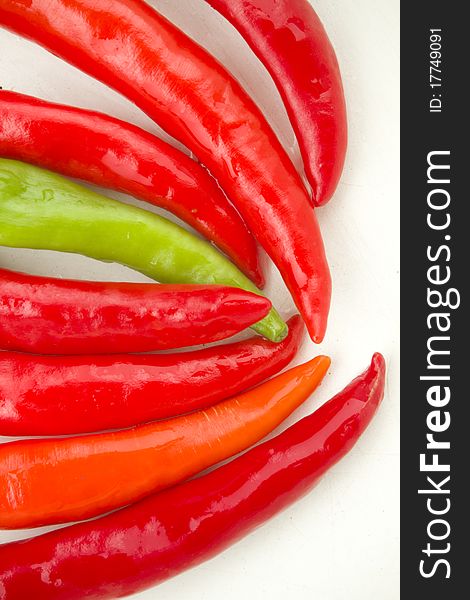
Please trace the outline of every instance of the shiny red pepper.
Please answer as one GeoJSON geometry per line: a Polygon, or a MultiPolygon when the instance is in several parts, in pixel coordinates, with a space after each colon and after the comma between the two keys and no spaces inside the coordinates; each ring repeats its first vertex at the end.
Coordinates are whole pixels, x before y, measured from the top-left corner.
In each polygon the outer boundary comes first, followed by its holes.
{"type": "Polygon", "coordinates": [[[281,434],[251,450],[228,464],[202,477],[177,486],[103,518],[55,531],[29,540],[0,545],[0,600],[24,600],[29,597],[44,600],[71,600],[115,598],[130,594],[163,581],[210,558],[248,533],[306,493],[322,475],[350,450],[371,421],[383,396],[385,379],[385,364],[381,355],[375,354],[368,370],[322,407],[281,434]]]}
{"type": "Polygon", "coordinates": [[[276,374],[295,357],[302,339],[303,326],[299,315],[289,319],[289,334],[281,343],[273,343],[256,336],[245,341],[188,352],[158,355],[70,357],[43,357],[4,352],[0,354],[0,435],[15,436],[63,435],[124,428],[205,408],[251,387],[276,374]]]}
{"type": "Polygon", "coordinates": [[[312,186],[314,203],[319,206],[328,202],[337,187],[344,164],[347,145],[347,124],[346,107],[340,71],[334,49],[320,20],[309,0],[204,0],[224,16],[241,34],[271,75],[283,99],[300,146],[308,179],[312,186]]]}
{"type": "Polygon", "coordinates": [[[142,0],[5,0],[0,3],[0,25],[37,42],[52,52],[125,95],[143,110],[169,133],[188,147],[212,173],[243,216],[251,230],[279,268],[314,341],[321,342],[325,333],[331,293],[331,281],[320,230],[307,193],[295,168],[263,115],[239,84],[211,55],[142,0]]]}
{"type": "Polygon", "coordinates": [[[237,333],[264,317],[271,307],[270,300],[240,289],[220,286],[143,284],[129,283],[74,281],[33,276],[0,269],[0,349],[46,354],[101,354],[174,349],[221,340],[237,333]]]}
{"type": "Polygon", "coordinates": [[[0,90],[0,156],[34,164],[62,174],[134,196],[139,199],[167,209],[189,224],[214,243],[232,259],[242,271],[260,287],[265,283],[259,263],[257,245],[244,222],[213,179],[200,165],[173,147],[138,127],[99,113],[55,104],[16,93],[0,90]]]}

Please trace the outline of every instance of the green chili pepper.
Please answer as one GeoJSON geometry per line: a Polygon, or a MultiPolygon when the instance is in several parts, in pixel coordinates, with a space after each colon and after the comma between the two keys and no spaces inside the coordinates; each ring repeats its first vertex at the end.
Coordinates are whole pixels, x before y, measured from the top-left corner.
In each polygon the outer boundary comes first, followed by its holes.
{"type": "MultiPolygon", "coordinates": [[[[0,245],[8,246],[62,251],[82,254],[99,260],[116,262],[132,268],[160,282],[169,283],[220,284],[238,287],[261,294],[254,284],[229,261],[209,244],[166,219],[144,210],[104,197],[53,173],[14,160],[0,159],[0,245]]],[[[252,327],[260,334],[273,341],[281,341],[287,335],[287,325],[273,309],[267,317],[252,327]]]]}

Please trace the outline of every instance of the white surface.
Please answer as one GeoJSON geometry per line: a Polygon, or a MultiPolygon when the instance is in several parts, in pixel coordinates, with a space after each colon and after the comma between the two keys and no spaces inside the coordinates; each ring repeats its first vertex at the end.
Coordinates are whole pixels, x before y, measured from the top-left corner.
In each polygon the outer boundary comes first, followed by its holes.
{"type": "MultiPolygon", "coordinates": [[[[377,418],[349,456],[330,472],[310,495],[219,557],[137,597],[143,599],[175,600],[231,600],[262,598],[306,600],[394,600],[398,598],[399,558],[399,394],[398,390],[399,204],[399,79],[398,0],[315,0],[314,4],[333,40],[342,68],[349,110],[350,140],[348,160],[338,192],[330,204],[319,211],[334,281],[334,297],[327,340],[318,348],[306,341],[297,363],[321,352],[331,355],[333,361],[331,373],[317,394],[288,422],[293,422],[332,396],[368,365],[373,351],[378,350],[385,354],[389,365],[387,395],[377,418]]],[[[156,125],[123,98],[34,45],[0,29],[0,86],[52,100],[98,109],[136,123],[156,133],[156,125]]],[[[232,70],[262,107],[298,166],[301,166],[294,137],[275,87],[240,37],[201,0],[155,0],[151,3],[216,55],[232,70]]],[[[72,277],[141,280],[146,279],[122,267],[106,265],[80,257],[0,248],[0,266],[41,274],[72,277]]],[[[294,308],[274,268],[269,289],[272,299],[287,316],[294,308]]],[[[2,533],[0,542],[28,536],[29,532],[2,533]]]]}

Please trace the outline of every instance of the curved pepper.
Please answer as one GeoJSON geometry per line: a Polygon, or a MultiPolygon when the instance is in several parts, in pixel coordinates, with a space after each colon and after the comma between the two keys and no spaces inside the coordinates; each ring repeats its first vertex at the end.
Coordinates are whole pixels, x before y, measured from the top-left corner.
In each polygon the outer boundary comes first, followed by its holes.
{"type": "Polygon", "coordinates": [[[240,33],[270,73],[283,99],[299,143],[308,179],[312,187],[314,203],[318,206],[326,204],[332,196],[337,186],[343,169],[347,146],[347,122],[346,107],[340,71],[335,52],[321,21],[308,0],[204,0],[226,18],[240,33]]]}
{"type": "Polygon", "coordinates": [[[262,319],[270,311],[271,303],[265,298],[240,289],[217,286],[173,285],[77,281],[33,276],[0,269],[0,349],[45,354],[110,354],[174,349],[213,342],[229,337],[262,319]]]}
{"type": "Polygon", "coordinates": [[[0,528],[26,528],[48,524],[79,520],[95,516],[138,500],[159,489],[171,486],[251,446],[275,428],[313,393],[328,370],[331,361],[326,357],[318,357],[308,363],[298,366],[251,390],[207,409],[165,421],[161,421],[127,430],[79,437],[17,441],[0,445],[0,528]]]}
{"type": "Polygon", "coordinates": [[[331,280],[319,227],[307,193],[294,166],[261,112],[235,79],[207,52],[142,0],[12,0],[0,4],[0,24],[39,43],[52,52],[125,95],[175,138],[189,148],[210,171],[238,209],[253,233],[275,263],[289,289],[314,341],[319,343],[325,335],[331,292],[331,280]]]}
{"type": "Polygon", "coordinates": [[[0,546],[0,599],[5,600],[22,600],[29,597],[56,600],[109,599],[124,596],[157,584],[212,557],[240,539],[308,492],[324,473],[349,451],[370,423],[384,394],[385,365],[382,357],[376,353],[369,369],[326,404],[276,437],[247,452],[242,456],[208,474],[155,495],[127,508],[97,520],[54,531],[26,541],[14,542],[0,546]]]}
{"type": "MultiPolygon", "coordinates": [[[[119,262],[163,283],[214,284],[241,288],[256,293],[260,293],[253,283],[211,245],[171,222],[150,212],[99,195],[60,176],[25,163],[0,158],[0,245],[55,250],[79,253],[99,260],[119,262]]],[[[267,317],[253,327],[256,331],[274,341],[280,341],[287,334],[287,326],[272,309],[267,317]]]]}
{"type": "Polygon", "coordinates": [[[289,335],[280,343],[274,343],[255,337],[245,341],[188,352],[161,355],[66,357],[42,357],[6,352],[0,353],[0,435],[23,436],[65,435],[124,428],[205,408],[254,386],[283,369],[296,356],[302,337],[303,328],[299,315],[289,319],[289,335]]]}
{"type": "Polygon", "coordinates": [[[264,280],[259,263],[257,245],[240,216],[208,173],[197,163],[175,148],[138,127],[100,113],[54,104],[21,94],[0,90],[0,156],[31,163],[44,168],[106,188],[122,192],[171,211],[214,243],[232,259],[239,268],[259,286],[263,286],[264,280]]]}

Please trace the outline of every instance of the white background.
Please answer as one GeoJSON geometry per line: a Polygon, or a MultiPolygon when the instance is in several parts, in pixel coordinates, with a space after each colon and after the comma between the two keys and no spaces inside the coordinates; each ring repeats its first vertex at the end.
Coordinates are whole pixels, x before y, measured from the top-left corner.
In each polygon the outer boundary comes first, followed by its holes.
{"type": "MultiPolygon", "coordinates": [[[[348,457],[335,467],[307,497],[217,558],[137,597],[142,599],[189,600],[232,600],[261,598],[307,600],[394,600],[398,598],[399,558],[399,392],[398,387],[399,207],[399,77],[399,0],[313,0],[334,44],[342,69],[348,104],[350,131],[349,153],[341,184],[331,204],[317,211],[323,230],[334,281],[334,296],[328,334],[320,348],[306,341],[296,363],[320,353],[328,353],[333,359],[331,371],[320,390],[288,422],[293,422],[328,399],[367,366],[374,350],[382,351],[388,362],[388,384],[384,403],[375,421],[348,457]]],[[[8,89],[36,95],[46,99],[97,109],[133,122],[162,136],[162,132],[142,113],[118,95],[34,45],[0,29],[0,85],[8,89]]],[[[300,169],[301,163],[293,134],[277,91],[266,73],[238,34],[201,0],[155,0],[151,3],[217,56],[236,75],[261,106],[300,169]]],[[[0,248],[0,266],[38,274],[99,279],[146,280],[124,267],[102,264],[82,257],[0,248]]],[[[286,317],[294,308],[274,267],[267,291],[286,317]]],[[[26,537],[32,532],[1,532],[0,542],[26,537]]],[[[135,202],[129,198],[113,194],[127,202],[135,202]]]]}

